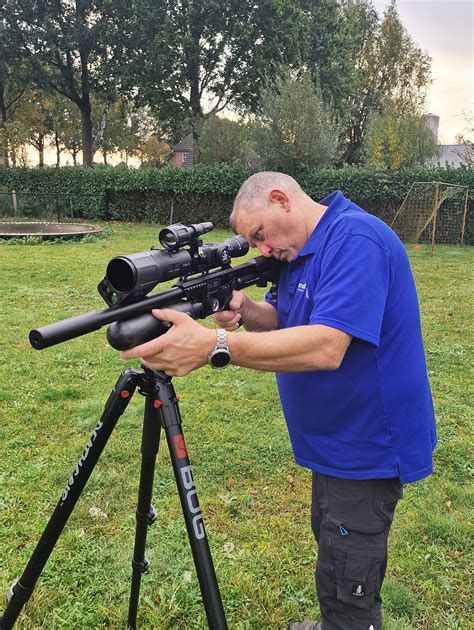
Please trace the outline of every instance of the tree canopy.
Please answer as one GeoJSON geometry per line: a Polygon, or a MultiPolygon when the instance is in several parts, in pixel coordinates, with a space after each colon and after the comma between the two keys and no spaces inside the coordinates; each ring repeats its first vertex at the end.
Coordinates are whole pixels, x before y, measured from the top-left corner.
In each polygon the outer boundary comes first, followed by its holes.
{"type": "Polygon", "coordinates": [[[337,135],[319,89],[315,87],[307,71],[296,72],[290,69],[286,69],[264,90],[261,109],[256,118],[254,135],[256,142],[256,150],[262,157],[265,166],[270,169],[294,172],[303,167],[317,167],[331,165],[335,159],[337,147],[337,135]]]}
{"type": "MultiPolygon", "coordinates": [[[[40,152],[43,140],[55,147],[58,165],[60,153],[67,148],[75,162],[80,149],[84,165],[91,166],[97,150],[106,162],[111,152],[144,156],[159,149],[159,164],[171,145],[193,132],[195,161],[210,162],[219,154],[224,162],[243,154],[249,145],[244,121],[258,120],[254,141],[264,162],[285,166],[338,160],[338,164],[373,160],[391,130],[398,129],[399,138],[416,127],[423,134],[420,119],[430,78],[431,59],[413,40],[400,21],[394,0],[380,19],[371,0],[162,0],[40,0],[4,0],[0,7],[0,162],[5,164],[26,141],[35,144],[40,152]],[[229,110],[241,119],[241,124],[215,118],[229,110]],[[229,139],[219,146],[208,137],[217,133],[229,139]],[[49,101],[42,130],[37,131],[44,103],[49,101]],[[288,160],[273,160],[284,145],[288,160]],[[313,139],[304,146],[303,137],[313,139]],[[31,131],[34,118],[37,132],[31,131]]],[[[409,159],[423,160],[427,151],[415,151],[409,159]]]]}

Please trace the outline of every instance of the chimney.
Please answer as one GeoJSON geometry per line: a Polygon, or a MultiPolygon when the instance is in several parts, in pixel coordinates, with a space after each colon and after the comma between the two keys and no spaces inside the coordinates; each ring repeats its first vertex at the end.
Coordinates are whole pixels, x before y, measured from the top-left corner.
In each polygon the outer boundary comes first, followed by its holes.
{"type": "Polygon", "coordinates": [[[438,137],[439,125],[440,117],[431,113],[426,114],[422,114],[422,118],[432,133],[434,137],[436,142],[438,142],[438,137]]]}

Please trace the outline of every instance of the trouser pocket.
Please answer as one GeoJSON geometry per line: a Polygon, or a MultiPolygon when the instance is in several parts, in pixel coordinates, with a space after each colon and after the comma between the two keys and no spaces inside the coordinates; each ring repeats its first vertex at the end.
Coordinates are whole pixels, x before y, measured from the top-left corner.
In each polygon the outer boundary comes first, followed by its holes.
{"type": "Polygon", "coordinates": [[[380,599],[379,590],[380,584],[383,578],[382,574],[385,563],[385,553],[372,551],[368,552],[348,552],[332,545],[331,552],[334,565],[336,584],[336,599],[344,605],[345,610],[349,610],[347,606],[359,609],[373,610],[376,603],[380,599]]]}
{"type": "Polygon", "coordinates": [[[376,601],[380,599],[380,588],[385,572],[387,548],[388,527],[380,524],[365,528],[357,527],[346,520],[343,524],[341,518],[328,513],[326,518],[330,553],[333,559],[337,598],[341,602],[357,608],[372,609],[376,601]]]}

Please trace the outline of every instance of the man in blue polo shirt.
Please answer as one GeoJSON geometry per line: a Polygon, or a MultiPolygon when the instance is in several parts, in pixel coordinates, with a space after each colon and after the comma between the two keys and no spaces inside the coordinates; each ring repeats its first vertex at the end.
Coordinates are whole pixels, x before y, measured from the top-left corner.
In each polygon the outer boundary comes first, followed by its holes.
{"type": "Polygon", "coordinates": [[[243,184],[235,200],[231,221],[233,229],[247,238],[265,256],[273,256],[285,263],[281,272],[276,306],[268,293],[264,302],[255,303],[242,293],[235,291],[229,310],[214,316],[220,328],[216,333],[197,324],[186,315],[169,310],[156,311],[155,316],[175,324],[167,334],[123,354],[124,358],[141,357],[144,364],[172,375],[182,375],[211,361],[214,351],[228,352],[235,365],[276,372],[279,392],[296,462],[313,471],[312,526],[319,547],[315,578],[322,620],[289,623],[290,630],[381,630],[381,587],[387,563],[387,539],[397,502],[402,496],[402,485],[422,478],[432,473],[432,451],[436,442],[433,407],[427,374],[416,291],[405,249],[395,234],[383,222],[358,207],[338,191],[318,203],[305,194],[294,179],[281,173],[264,172],[253,175],[243,184]],[[242,317],[247,332],[233,332],[242,317]]]}

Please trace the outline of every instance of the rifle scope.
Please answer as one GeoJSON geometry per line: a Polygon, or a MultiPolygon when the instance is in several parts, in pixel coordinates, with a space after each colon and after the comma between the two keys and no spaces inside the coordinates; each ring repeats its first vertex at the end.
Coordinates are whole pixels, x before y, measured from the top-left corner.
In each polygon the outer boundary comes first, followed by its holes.
{"type": "Polygon", "coordinates": [[[181,278],[197,273],[206,273],[219,267],[224,269],[229,267],[231,258],[243,256],[249,251],[248,242],[241,236],[232,237],[221,243],[204,245],[198,237],[214,228],[211,222],[189,225],[173,224],[160,231],[159,240],[166,249],[160,250],[153,247],[148,251],[113,258],[108,264],[105,277],[98,286],[98,291],[109,306],[131,303],[143,299],[158,284],[174,278],[181,278]],[[183,247],[189,245],[188,250],[183,247]]]}

